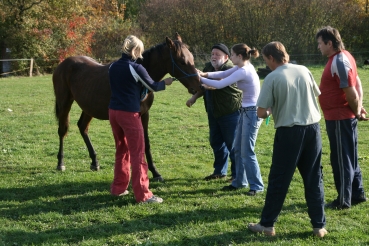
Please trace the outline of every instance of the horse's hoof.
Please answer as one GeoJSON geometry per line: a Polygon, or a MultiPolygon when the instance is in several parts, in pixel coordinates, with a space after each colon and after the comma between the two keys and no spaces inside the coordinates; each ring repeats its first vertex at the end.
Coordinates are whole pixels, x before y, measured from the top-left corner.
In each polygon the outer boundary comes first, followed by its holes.
{"type": "Polygon", "coordinates": [[[151,181],[156,182],[163,182],[164,180],[165,179],[161,176],[157,176],[159,177],[153,177],[151,180],[151,181]]]}
{"type": "Polygon", "coordinates": [[[65,171],[66,169],[64,165],[60,166],[57,166],[56,170],[61,171],[65,171]]]}
{"type": "Polygon", "coordinates": [[[90,169],[93,171],[99,171],[100,170],[100,166],[99,165],[95,166],[96,165],[90,165],[90,169]]]}

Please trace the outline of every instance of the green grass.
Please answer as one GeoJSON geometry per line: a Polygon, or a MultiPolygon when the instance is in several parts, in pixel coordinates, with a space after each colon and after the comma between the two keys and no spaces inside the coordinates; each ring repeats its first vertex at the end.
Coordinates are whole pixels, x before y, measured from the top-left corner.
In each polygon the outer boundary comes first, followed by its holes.
{"type": "MultiPolygon", "coordinates": [[[[56,171],[58,144],[57,125],[54,115],[54,99],[51,76],[28,78],[4,78],[0,80],[0,245],[369,245],[369,202],[355,206],[348,210],[340,211],[326,210],[328,235],[322,240],[313,237],[306,206],[301,178],[297,170],[294,177],[276,228],[277,236],[273,238],[248,232],[246,225],[250,222],[258,222],[266,193],[253,197],[245,196],[247,189],[223,193],[220,188],[228,184],[223,180],[205,182],[203,178],[212,173],[212,152],[208,142],[208,127],[206,113],[201,99],[191,108],[186,108],[185,103],[189,96],[186,89],[177,82],[164,91],[155,94],[155,101],[150,113],[150,133],[153,158],[165,181],[161,183],[150,182],[150,187],[155,194],[164,198],[164,204],[136,204],[132,192],[126,197],[115,198],[110,195],[109,188],[113,178],[114,144],[109,122],[93,120],[90,127],[90,136],[97,152],[101,168],[99,172],[89,171],[90,161],[87,150],[76,126],[80,113],[78,106],[74,105],[71,112],[71,127],[65,142],[65,172],[56,171]]],[[[264,122],[259,132],[256,149],[264,182],[266,186],[271,161],[274,130],[272,121],[267,127],[264,122]]],[[[369,189],[368,145],[369,137],[368,122],[359,122],[359,153],[365,188],[369,189]]],[[[326,202],[335,199],[336,195],[329,159],[329,145],[322,119],[323,159],[326,202]]],[[[362,68],[358,71],[364,85],[364,93],[369,91],[369,68],[362,68]]],[[[322,67],[310,67],[318,83],[322,72],[322,67]]],[[[364,106],[369,104],[367,92],[364,106]]]]}

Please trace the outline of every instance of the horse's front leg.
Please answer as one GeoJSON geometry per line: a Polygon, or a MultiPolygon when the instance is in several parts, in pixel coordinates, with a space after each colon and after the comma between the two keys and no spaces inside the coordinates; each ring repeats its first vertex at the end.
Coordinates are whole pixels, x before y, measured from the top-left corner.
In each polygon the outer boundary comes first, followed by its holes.
{"type": "Polygon", "coordinates": [[[58,161],[57,167],[56,169],[60,171],[65,171],[66,168],[65,167],[64,163],[63,144],[64,137],[66,133],[66,130],[63,134],[59,126],[58,134],[59,132],[59,150],[57,155],[58,161]]]}
{"type": "Polygon", "coordinates": [[[90,123],[93,117],[90,116],[83,112],[82,113],[79,120],[77,124],[81,135],[85,143],[89,153],[89,155],[92,161],[90,167],[91,170],[95,171],[99,171],[100,167],[100,166],[97,159],[97,155],[94,149],[88,134],[89,123],[90,123]]]}
{"type": "Polygon", "coordinates": [[[145,114],[141,115],[141,119],[144,131],[145,147],[145,154],[148,165],[148,167],[151,172],[153,176],[152,180],[155,181],[164,181],[163,177],[161,175],[156,168],[152,158],[150,146],[150,142],[148,134],[149,113],[149,111],[148,110],[145,114]]]}

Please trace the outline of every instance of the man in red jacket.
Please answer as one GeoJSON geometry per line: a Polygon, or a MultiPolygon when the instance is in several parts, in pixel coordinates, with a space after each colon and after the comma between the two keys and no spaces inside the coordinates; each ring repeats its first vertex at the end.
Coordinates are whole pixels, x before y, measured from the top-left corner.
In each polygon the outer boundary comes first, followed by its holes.
{"type": "Polygon", "coordinates": [[[324,116],[326,124],[326,130],[329,138],[331,154],[330,159],[336,188],[339,196],[332,202],[325,206],[336,209],[341,209],[350,208],[352,204],[364,202],[367,200],[363,185],[362,176],[358,160],[358,153],[357,126],[358,120],[368,120],[365,115],[367,113],[362,105],[363,94],[360,80],[358,76],[356,64],[355,60],[352,56],[345,48],[337,29],[327,26],[318,31],[316,37],[318,44],[318,48],[321,52],[323,56],[327,56],[329,59],[322,74],[320,86],[321,93],[319,100],[324,116]]]}

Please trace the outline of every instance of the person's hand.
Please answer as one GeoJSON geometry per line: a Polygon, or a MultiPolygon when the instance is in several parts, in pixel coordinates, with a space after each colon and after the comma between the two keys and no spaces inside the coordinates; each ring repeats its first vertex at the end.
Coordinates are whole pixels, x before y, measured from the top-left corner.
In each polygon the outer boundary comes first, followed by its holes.
{"type": "Polygon", "coordinates": [[[202,77],[207,77],[207,73],[200,71],[202,70],[196,69],[199,76],[202,77]]]}
{"type": "Polygon", "coordinates": [[[189,99],[188,99],[186,103],[187,107],[191,107],[196,101],[196,99],[194,96],[192,97],[189,99]]]}
{"type": "Polygon", "coordinates": [[[267,110],[269,113],[270,116],[272,114],[272,110],[270,106],[267,110]]]}
{"type": "Polygon", "coordinates": [[[207,84],[202,84],[202,87],[207,90],[216,90],[216,88],[211,86],[205,85],[207,84]]]}
{"type": "Polygon", "coordinates": [[[361,111],[359,115],[357,115],[357,119],[360,121],[368,121],[369,119],[367,116],[366,118],[367,111],[366,113],[365,107],[364,109],[362,106],[361,111]]]}
{"type": "Polygon", "coordinates": [[[167,86],[171,85],[174,80],[173,78],[166,78],[165,80],[164,78],[165,85],[169,85],[167,86]]]}
{"type": "Polygon", "coordinates": [[[363,106],[361,109],[361,113],[366,115],[367,113],[367,112],[363,106]]]}

